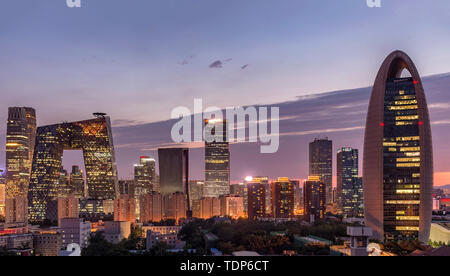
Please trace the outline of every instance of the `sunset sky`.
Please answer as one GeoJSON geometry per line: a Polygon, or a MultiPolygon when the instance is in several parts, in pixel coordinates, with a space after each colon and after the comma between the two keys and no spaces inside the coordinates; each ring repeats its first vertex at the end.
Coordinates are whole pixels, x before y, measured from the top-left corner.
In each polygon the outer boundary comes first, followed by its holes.
{"type": "MultiPolygon", "coordinates": [[[[247,174],[307,178],[307,154],[305,145],[323,130],[334,142],[335,150],[342,146],[353,146],[362,149],[363,128],[369,88],[349,90],[372,85],[381,62],[392,50],[401,49],[411,56],[422,76],[450,73],[450,0],[382,0],[383,8],[368,8],[365,0],[157,0],[82,0],[83,8],[68,9],[64,0],[3,0],[0,10],[0,120],[0,143],[4,144],[8,106],[30,106],[37,109],[39,125],[92,118],[91,113],[101,111],[109,114],[113,122],[120,178],[130,178],[132,164],[143,154],[155,156],[155,148],[169,143],[170,115],[173,108],[182,105],[192,109],[194,98],[202,98],[205,105],[221,107],[260,104],[279,104],[281,114],[297,117],[281,123],[282,131],[287,132],[277,155],[256,157],[258,145],[236,145],[232,147],[232,180],[238,180],[247,174]],[[334,111],[322,114],[324,105],[334,111]],[[324,92],[347,90],[319,96],[324,92]]],[[[430,109],[433,125],[436,185],[450,184],[450,169],[447,146],[450,135],[448,118],[450,107],[450,78],[447,74],[425,80],[426,95],[434,105],[430,109]]],[[[202,150],[193,148],[191,178],[202,178],[202,150]]],[[[79,158],[72,153],[65,160],[65,164],[76,163],[79,158]]],[[[4,148],[0,148],[0,167],[4,167],[4,148]]]]}

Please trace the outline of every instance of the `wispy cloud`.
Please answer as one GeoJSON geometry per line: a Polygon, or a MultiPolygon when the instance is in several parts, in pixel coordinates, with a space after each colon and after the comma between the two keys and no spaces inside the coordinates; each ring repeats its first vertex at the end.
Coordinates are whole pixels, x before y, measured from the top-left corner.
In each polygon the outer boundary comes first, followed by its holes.
{"type": "Polygon", "coordinates": [[[280,136],[301,136],[315,134],[329,133],[342,132],[353,131],[358,130],[365,129],[365,126],[354,126],[356,127],[336,128],[319,129],[313,130],[300,131],[292,132],[285,132],[280,134],[280,136]]]}

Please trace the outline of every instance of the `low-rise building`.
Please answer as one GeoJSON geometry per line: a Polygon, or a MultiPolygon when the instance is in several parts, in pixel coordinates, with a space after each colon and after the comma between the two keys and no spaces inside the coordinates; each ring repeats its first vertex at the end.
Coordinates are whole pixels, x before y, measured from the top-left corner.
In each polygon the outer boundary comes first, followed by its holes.
{"type": "Polygon", "coordinates": [[[33,233],[33,244],[36,256],[58,256],[58,253],[62,246],[62,242],[61,235],[55,231],[56,232],[50,233],[52,232],[33,233]]]}
{"type": "Polygon", "coordinates": [[[164,235],[173,234],[178,235],[179,232],[182,228],[182,226],[142,226],[142,228],[144,231],[145,238],[148,231],[157,232],[164,235]]]}
{"type": "Polygon", "coordinates": [[[152,248],[157,244],[161,242],[166,244],[171,247],[180,249],[184,247],[185,243],[178,239],[178,238],[177,234],[164,234],[157,232],[153,232],[149,229],[146,234],[146,246],[147,250],[151,249],[152,248]]]}
{"type": "Polygon", "coordinates": [[[81,248],[87,247],[89,238],[91,231],[91,225],[89,222],[85,222],[80,218],[62,218],[61,221],[60,230],[62,241],[62,247],[64,248],[73,243],[80,245],[81,248]]]}

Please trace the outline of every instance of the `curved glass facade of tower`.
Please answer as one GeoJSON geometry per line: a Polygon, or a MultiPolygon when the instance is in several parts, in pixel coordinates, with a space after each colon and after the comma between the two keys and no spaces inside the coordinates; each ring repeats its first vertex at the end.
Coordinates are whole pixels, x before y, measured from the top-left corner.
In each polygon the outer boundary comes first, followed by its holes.
{"type": "Polygon", "coordinates": [[[428,242],[431,223],[433,176],[433,164],[431,128],[425,95],[419,74],[410,58],[404,53],[400,51],[395,51],[386,58],[377,76],[373,89],[367,117],[364,147],[364,167],[363,177],[365,220],[367,226],[373,228],[376,238],[392,240],[417,239],[423,242],[428,242]],[[404,78],[400,77],[404,69],[411,73],[411,77],[404,78]]]}
{"type": "Polygon", "coordinates": [[[383,148],[384,174],[383,178],[384,214],[384,230],[387,237],[406,238],[418,238],[419,226],[420,184],[420,146],[418,104],[414,86],[414,82],[412,78],[396,78],[387,80],[386,87],[386,91],[384,99],[384,125],[383,148]]]}

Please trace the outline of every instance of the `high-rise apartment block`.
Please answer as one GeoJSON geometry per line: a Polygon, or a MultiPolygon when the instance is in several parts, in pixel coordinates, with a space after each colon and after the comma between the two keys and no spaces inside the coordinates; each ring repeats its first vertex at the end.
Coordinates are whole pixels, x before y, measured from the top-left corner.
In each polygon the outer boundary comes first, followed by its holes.
{"type": "Polygon", "coordinates": [[[261,218],[265,217],[266,213],[266,185],[259,182],[251,182],[247,184],[248,194],[248,218],[251,219],[261,218]]]}
{"type": "Polygon", "coordinates": [[[272,214],[274,218],[290,218],[294,216],[294,184],[287,178],[278,178],[278,180],[272,183],[272,207],[273,209],[272,214]]]}
{"type": "Polygon", "coordinates": [[[309,222],[313,222],[317,220],[325,219],[326,205],[326,186],[321,180],[320,176],[310,176],[307,181],[304,182],[304,219],[309,222]]]}

